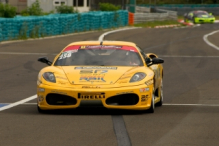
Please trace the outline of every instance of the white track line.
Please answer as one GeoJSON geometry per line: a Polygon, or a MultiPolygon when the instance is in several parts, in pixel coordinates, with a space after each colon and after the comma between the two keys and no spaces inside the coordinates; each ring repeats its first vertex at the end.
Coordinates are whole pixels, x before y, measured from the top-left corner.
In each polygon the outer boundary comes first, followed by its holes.
{"type": "Polygon", "coordinates": [[[27,98],[14,103],[1,107],[0,110],[1,111],[11,108],[24,103],[34,99],[37,98],[37,95],[33,95],[33,96],[27,98]]]}
{"type": "Polygon", "coordinates": [[[164,55],[157,55],[160,57],[168,57],[172,58],[170,57],[175,58],[219,58],[219,56],[178,56],[164,55]]]}
{"type": "Polygon", "coordinates": [[[219,50],[219,47],[213,44],[207,39],[208,37],[209,36],[219,32],[219,30],[217,31],[215,31],[211,33],[204,35],[204,37],[203,38],[206,43],[210,46],[216,49],[217,50],[219,50]]]}
{"type": "Polygon", "coordinates": [[[105,36],[109,34],[121,31],[129,30],[133,29],[142,28],[140,27],[130,27],[132,28],[127,28],[119,29],[107,32],[103,34],[99,37],[98,41],[103,41],[104,37],[105,36]]]}

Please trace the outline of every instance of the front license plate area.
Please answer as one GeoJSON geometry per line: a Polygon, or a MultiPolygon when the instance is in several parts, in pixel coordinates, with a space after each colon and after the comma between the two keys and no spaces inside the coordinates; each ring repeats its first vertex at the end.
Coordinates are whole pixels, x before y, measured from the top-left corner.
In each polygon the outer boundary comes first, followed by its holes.
{"type": "Polygon", "coordinates": [[[105,93],[78,93],[78,99],[85,100],[98,100],[106,98],[105,97],[105,93]]]}

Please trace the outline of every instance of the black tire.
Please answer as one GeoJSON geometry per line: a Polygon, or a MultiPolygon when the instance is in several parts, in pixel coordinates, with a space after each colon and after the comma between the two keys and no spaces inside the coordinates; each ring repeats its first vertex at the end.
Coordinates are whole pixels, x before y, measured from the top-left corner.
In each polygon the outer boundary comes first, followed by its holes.
{"type": "Polygon", "coordinates": [[[155,107],[155,103],[154,102],[155,96],[153,91],[152,95],[151,106],[147,111],[150,113],[154,113],[155,107]]]}
{"type": "Polygon", "coordinates": [[[163,81],[161,79],[161,84],[159,88],[159,92],[160,100],[157,104],[157,106],[162,106],[163,104],[163,81]]]}

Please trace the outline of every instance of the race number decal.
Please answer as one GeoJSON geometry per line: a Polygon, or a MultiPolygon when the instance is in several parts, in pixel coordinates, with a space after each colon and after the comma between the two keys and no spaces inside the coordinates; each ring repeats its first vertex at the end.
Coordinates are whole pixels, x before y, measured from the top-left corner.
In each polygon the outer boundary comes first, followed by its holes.
{"type": "Polygon", "coordinates": [[[62,53],[59,58],[58,60],[59,60],[71,57],[72,53],[74,53],[78,51],[79,50],[73,50],[71,51],[67,51],[62,53]]]}

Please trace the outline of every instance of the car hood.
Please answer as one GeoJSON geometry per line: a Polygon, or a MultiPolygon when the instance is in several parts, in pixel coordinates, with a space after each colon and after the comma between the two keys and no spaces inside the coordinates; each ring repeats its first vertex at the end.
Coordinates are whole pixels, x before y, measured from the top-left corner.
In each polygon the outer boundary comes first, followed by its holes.
{"type": "Polygon", "coordinates": [[[137,68],[141,68],[139,67],[122,67],[104,66],[96,66],[88,67],[90,66],[85,67],[67,66],[62,67],[62,68],[65,73],[66,76],[71,84],[78,85],[86,85],[90,84],[95,85],[107,85],[116,83],[122,76],[126,76],[128,74],[129,77],[135,73],[137,68]]]}
{"type": "Polygon", "coordinates": [[[213,16],[207,15],[198,15],[199,18],[213,18],[213,16]]]}

